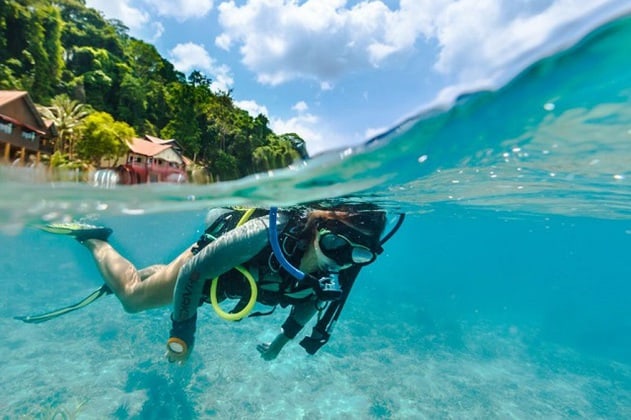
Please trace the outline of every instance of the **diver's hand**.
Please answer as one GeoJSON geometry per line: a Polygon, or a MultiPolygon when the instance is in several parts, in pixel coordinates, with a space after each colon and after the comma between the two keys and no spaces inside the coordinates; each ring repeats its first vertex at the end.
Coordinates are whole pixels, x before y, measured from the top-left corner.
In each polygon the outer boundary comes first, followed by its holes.
{"type": "Polygon", "coordinates": [[[269,361],[273,360],[278,356],[280,349],[276,350],[271,347],[271,343],[260,343],[256,347],[260,354],[263,359],[269,361]]]}
{"type": "Polygon", "coordinates": [[[274,360],[278,355],[286,343],[287,343],[291,340],[282,333],[277,335],[275,339],[270,343],[262,343],[257,345],[257,349],[261,355],[262,358],[267,361],[274,360]]]}
{"type": "Polygon", "coordinates": [[[176,362],[182,364],[187,360],[193,350],[197,316],[196,315],[186,320],[180,321],[172,320],[172,327],[170,333],[170,337],[167,342],[167,351],[165,355],[167,359],[170,363],[176,362]]]}

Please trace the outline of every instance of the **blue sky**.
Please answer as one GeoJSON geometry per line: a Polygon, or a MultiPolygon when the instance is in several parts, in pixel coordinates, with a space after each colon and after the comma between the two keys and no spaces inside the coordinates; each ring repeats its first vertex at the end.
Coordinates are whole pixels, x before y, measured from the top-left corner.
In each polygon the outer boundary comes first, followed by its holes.
{"type": "Polygon", "coordinates": [[[305,139],[311,153],[358,144],[432,103],[449,101],[455,93],[481,86],[496,86],[536,56],[550,52],[623,10],[629,11],[628,0],[295,0],[86,0],[87,5],[103,12],[105,17],[119,19],[130,28],[130,35],[155,45],[161,54],[185,74],[197,69],[210,77],[216,89],[232,89],[235,104],[255,115],[262,111],[269,119],[275,133],[296,132],[305,139]]]}

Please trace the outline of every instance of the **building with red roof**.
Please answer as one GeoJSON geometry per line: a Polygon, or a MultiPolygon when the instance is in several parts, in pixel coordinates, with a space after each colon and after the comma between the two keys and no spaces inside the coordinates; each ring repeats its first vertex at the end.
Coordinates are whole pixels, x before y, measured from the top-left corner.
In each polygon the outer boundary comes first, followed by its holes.
{"type": "Polygon", "coordinates": [[[129,149],[124,162],[118,166],[119,182],[123,184],[135,184],[151,182],[187,182],[186,163],[186,159],[182,154],[181,149],[175,140],[164,140],[146,134],[145,138],[134,138],[129,144],[129,149]]]}
{"type": "Polygon", "coordinates": [[[37,165],[40,161],[42,153],[52,153],[52,139],[57,136],[56,128],[53,123],[44,121],[40,115],[28,92],[24,91],[14,91],[0,90],[0,158],[6,163],[11,163],[22,166],[28,163],[37,165]]]}

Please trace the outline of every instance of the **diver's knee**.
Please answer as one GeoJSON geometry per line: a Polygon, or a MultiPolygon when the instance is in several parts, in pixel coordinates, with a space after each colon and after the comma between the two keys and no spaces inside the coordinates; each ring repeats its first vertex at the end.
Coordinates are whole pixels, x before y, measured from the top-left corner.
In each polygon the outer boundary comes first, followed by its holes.
{"type": "Polygon", "coordinates": [[[138,299],[133,297],[133,296],[127,296],[124,298],[120,299],[123,308],[126,313],[133,314],[141,312],[145,309],[143,303],[138,299]]]}
{"type": "Polygon", "coordinates": [[[124,310],[126,313],[133,314],[138,313],[142,311],[143,310],[136,305],[125,302],[121,302],[124,310]]]}

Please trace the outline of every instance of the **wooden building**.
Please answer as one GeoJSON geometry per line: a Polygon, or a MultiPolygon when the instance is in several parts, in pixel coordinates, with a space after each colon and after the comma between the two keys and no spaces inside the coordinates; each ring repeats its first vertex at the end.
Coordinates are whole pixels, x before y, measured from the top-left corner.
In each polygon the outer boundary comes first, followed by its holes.
{"type": "Polygon", "coordinates": [[[54,124],[48,124],[42,119],[27,91],[0,91],[0,159],[5,163],[22,166],[27,165],[36,165],[40,163],[42,153],[50,154],[53,150],[53,139],[57,134],[54,124]]]}
{"type": "Polygon", "coordinates": [[[176,183],[187,182],[186,159],[181,153],[181,149],[175,140],[164,140],[147,135],[144,139],[140,138],[134,138],[129,144],[129,150],[124,162],[118,166],[119,182],[123,184],[135,184],[151,182],[172,182],[176,183]]]}

